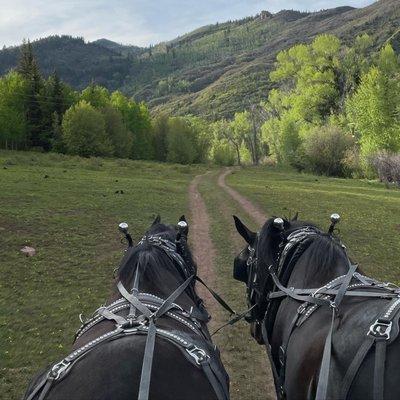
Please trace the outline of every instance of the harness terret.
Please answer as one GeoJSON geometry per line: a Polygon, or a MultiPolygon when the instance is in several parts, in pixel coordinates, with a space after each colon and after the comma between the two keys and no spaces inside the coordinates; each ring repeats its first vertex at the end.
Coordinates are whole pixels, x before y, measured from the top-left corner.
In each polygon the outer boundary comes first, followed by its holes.
{"type": "MultiPolygon", "coordinates": [[[[266,346],[274,377],[275,387],[278,399],[285,399],[285,383],[286,353],[290,338],[295,329],[300,326],[321,306],[330,308],[332,314],[330,327],[325,342],[317,387],[316,400],[326,400],[328,393],[329,375],[331,363],[332,340],[337,320],[337,311],[345,296],[386,299],[390,302],[385,309],[375,318],[365,335],[364,341],[346,372],[342,385],[341,399],[346,399],[358,370],[371,348],[375,346],[375,360],[373,386],[373,400],[383,400],[385,361],[387,345],[391,343],[398,337],[399,331],[400,307],[400,288],[391,284],[378,282],[357,272],[357,265],[353,265],[347,256],[348,266],[348,273],[338,277],[320,288],[300,289],[286,286],[295,265],[300,257],[312,242],[316,235],[322,235],[321,231],[311,226],[307,226],[292,232],[282,244],[277,259],[276,268],[272,265],[268,267],[268,277],[261,287],[258,257],[258,234],[255,247],[249,247],[250,255],[247,263],[249,270],[248,285],[248,301],[254,305],[256,311],[252,320],[261,326],[263,339],[266,346]],[[273,359],[270,339],[280,303],[283,298],[290,298],[301,303],[282,339],[282,344],[279,349],[278,362],[273,359]],[[274,289],[267,293],[267,283],[272,283],[274,289]]],[[[274,225],[283,229],[282,219],[275,219],[279,221],[274,225]]],[[[333,232],[332,227],[329,233],[333,232]]]]}
{"type": "MultiPolygon", "coordinates": [[[[138,289],[139,281],[138,267],[136,271],[132,291],[128,291],[120,281],[117,285],[121,298],[106,306],[100,307],[89,320],[84,322],[75,335],[75,341],[101,321],[108,320],[115,322],[115,329],[100,336],[77,349],[59,362],[53,365],[47,374],[36,386],[26,400],[33,400],[37,395],[39,400],[44,400],[53,385],[64,378],[71,370],[74,365],[86,355],[100,345],[124,337],[138,335],[146,335],[146,341],[139,390],[138,400],[147,400],[149,397],[151,374],[155,342],[157,336],[178,347],[189,362],[204,372],[212,387],[218,400],[229,400],[229,387],[228,378],[220,361],[218,349],[213,345],[207,330],[202,329],[202,323],[206,323],[210,318],[201,303],[187,311],[174,302],[187,290],[194,293],[194,280],[202,280],[195,276],[193,267],[189,263],[183,249],[179,249],[180,242],[174,243],[155,235],[144,237],[138,244],[146,242],[158,247],[164,251],[179,267],[179,271],[185,280],[166,300],[149,293],[139,293],[138,289]],[[195,336],[180,331],[161,329],[156,326],[156,320],[162,317],[171,318],[192,331],[195,336]]],[[[126,256],[127,258],[131,249],[131,241],[126,256]]]]}

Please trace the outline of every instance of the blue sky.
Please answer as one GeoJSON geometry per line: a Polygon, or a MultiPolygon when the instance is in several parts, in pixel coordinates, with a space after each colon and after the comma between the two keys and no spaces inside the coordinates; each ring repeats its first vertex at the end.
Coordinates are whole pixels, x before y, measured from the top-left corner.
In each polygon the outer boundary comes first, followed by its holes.
{"type": "Polygon", "coordinates": [[[32,40],[54,34],[69,34],[75,36],[82,36],[87,40],[95,40],[101,38],[107,38],[121,43],[145,46],[174,38],[201,26],[212,23],[235,19],[256,14],[262,10],[276,12],[283,8],[312,11],[346,5],[361,7],[371,4],[374,0],[288,0],[284,1],[278,0],[188,0],[184,1],[172,0],[29,0],[0,0],[0,46],[8,46],[18,44],[26,37],[32,40]]]}

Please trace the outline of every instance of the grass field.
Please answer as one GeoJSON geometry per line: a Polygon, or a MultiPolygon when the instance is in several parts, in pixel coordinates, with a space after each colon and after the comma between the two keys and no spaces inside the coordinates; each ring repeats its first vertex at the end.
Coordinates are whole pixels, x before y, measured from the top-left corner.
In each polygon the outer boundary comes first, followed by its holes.
{"type": "Polygon", "coordinates": [[[10,400],[20,398],[31,375],[50,362],[61,358],[67,354],[75,331],[79,326],[78,313],[83,312],[86,316],[105,301],[109,293],[113,270],[122,256],[123,247],[116,225],[123,220],[130,223],[134,237],[138,238],[150,224],[155,213],[159,213],[167,222],[175,222],[179,216],[187,211],[187,187],[193,176],[202,172],[204,168],[119,160],[83,159],[51,154],[0,152],[0,388],[0,398],[10,400]],[[19,251],[25,245],[33,246],[37,251],[37,256],[26,258],[19,251]],[[114,192],[123,190],[123,194],[114,192]]]}
{"type": "MultiPolygon", "coordinates": [[[[14,400],[19,399],[31,375],[50,362],[59,359],[68,352],[74,332],[79,325],[78,314],[82,311],[86,316],[106,300],[112,280],[112,272],[122,255],[123,246],[116,225],[123,220],[129,221],[135,238],[139,237],[149,225],[155,213],[160,213],[166,221],[172,222],[188,210],[187,188],[193,177],[205,171],[206,167],[193,167],[121,160],[84,159],[51,154],[0,152],[0,330],[0,399],[14,400]],[[24,245],[31,245],[38,251],[35,257],[27,258],[19,252],[24,245]]],[[[341,236],[354,259],[370,274],[400,284],[400,190],[389,190],[377,182],[325,178],[262,167],[237,170],[227,178],[227,183],[257,204],[269,215],[287,215],[299,211],[302,219],[314,221],[324,227],[328,227],[330,214],[337,211],[343,216],[340,224],[341,236]]],[[[204,176],[199,189],[206,203],[211,222],[211,236],[218,253],[215,262],[217,290],[239,311],[245,308],[245,286],[232,280],[232,260],[244,243],[235,231],[231,215],[236,213],[254,230],[258,229],[245,212],[216,183],[218,171],[204,176]]],[[[231,377],[232,400],[255,400],[272,398],[273,389],[266,379],[266,356],[264,350],[251,339],[247,324],[241,322],[214,336],[231,377]]],[[[218,322],[228,317],[219,311],[213,318],[218,322]]]]}
{"type": "Polygon", "coordinates": [[[265,210],[269,215],[282,216],[293,215],[299,210],[300,219],[316,222],[319,226],[328,228],[330,214],[337,211],[342,217],[340,225],[340,236],[346,245],[352,258],[368,273],[377,278],[400,284],[400,189],[387,189],[382,183],[357,180],[330,178],[304,174],[300,174],[268,168],[247,168],[235,172],[227,178],[227,183],[265,210]]]}

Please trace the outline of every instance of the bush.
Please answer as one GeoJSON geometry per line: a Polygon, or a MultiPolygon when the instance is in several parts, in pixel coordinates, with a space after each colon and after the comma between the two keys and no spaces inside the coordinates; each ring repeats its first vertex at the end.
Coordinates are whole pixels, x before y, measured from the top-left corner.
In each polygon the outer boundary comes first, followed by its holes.
{"type": "Polygon", "coordinates": [[[363,170],[360,155],[360,150],[358,146],[354,146],[347,150],[342,161],[343,171],[345,176],[354,178],[359,179],[365,177],[365,174],[363,170]]]}
{"type": "Polygon", "coordinates": [[[319,174],[325,174],[329,176],[346,176],[346,168],[344,162],[347,150],[354,148],[355,144],[355,139],[350,135],[345,133],[341,128],[334,126],[326,126],[319,128],[315,128],[305,139],[303,148],[307,167],[312,171],[319,174]]]}
{"type": "Polygon", "coordinates": [[[214,163],[218,165],[225,166],[233,166],[235,163],[236,157],[235,153],[230,144],[225,142],[220,141],[213,144],[211,152],[211,158],[214,163]]]}
{"type": "Polygon", "coordinates": [[[397,184],[400,188],[400,154],[396,154],[380,153],[370,157],[369,161],[371,165],[376,171],[381,182],[384,182],[388,184],[397,184]]]}

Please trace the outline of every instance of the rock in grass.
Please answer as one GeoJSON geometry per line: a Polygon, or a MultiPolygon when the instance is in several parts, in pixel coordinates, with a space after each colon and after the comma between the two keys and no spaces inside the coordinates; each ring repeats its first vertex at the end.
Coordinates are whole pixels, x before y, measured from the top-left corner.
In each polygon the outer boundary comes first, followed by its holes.
{"type": "Polygon", "coordinates": [[[33,247],[25,246],[19,250],[28,257],[31,257],[35,255],[36,254],[36,250],[33,247]]]}

